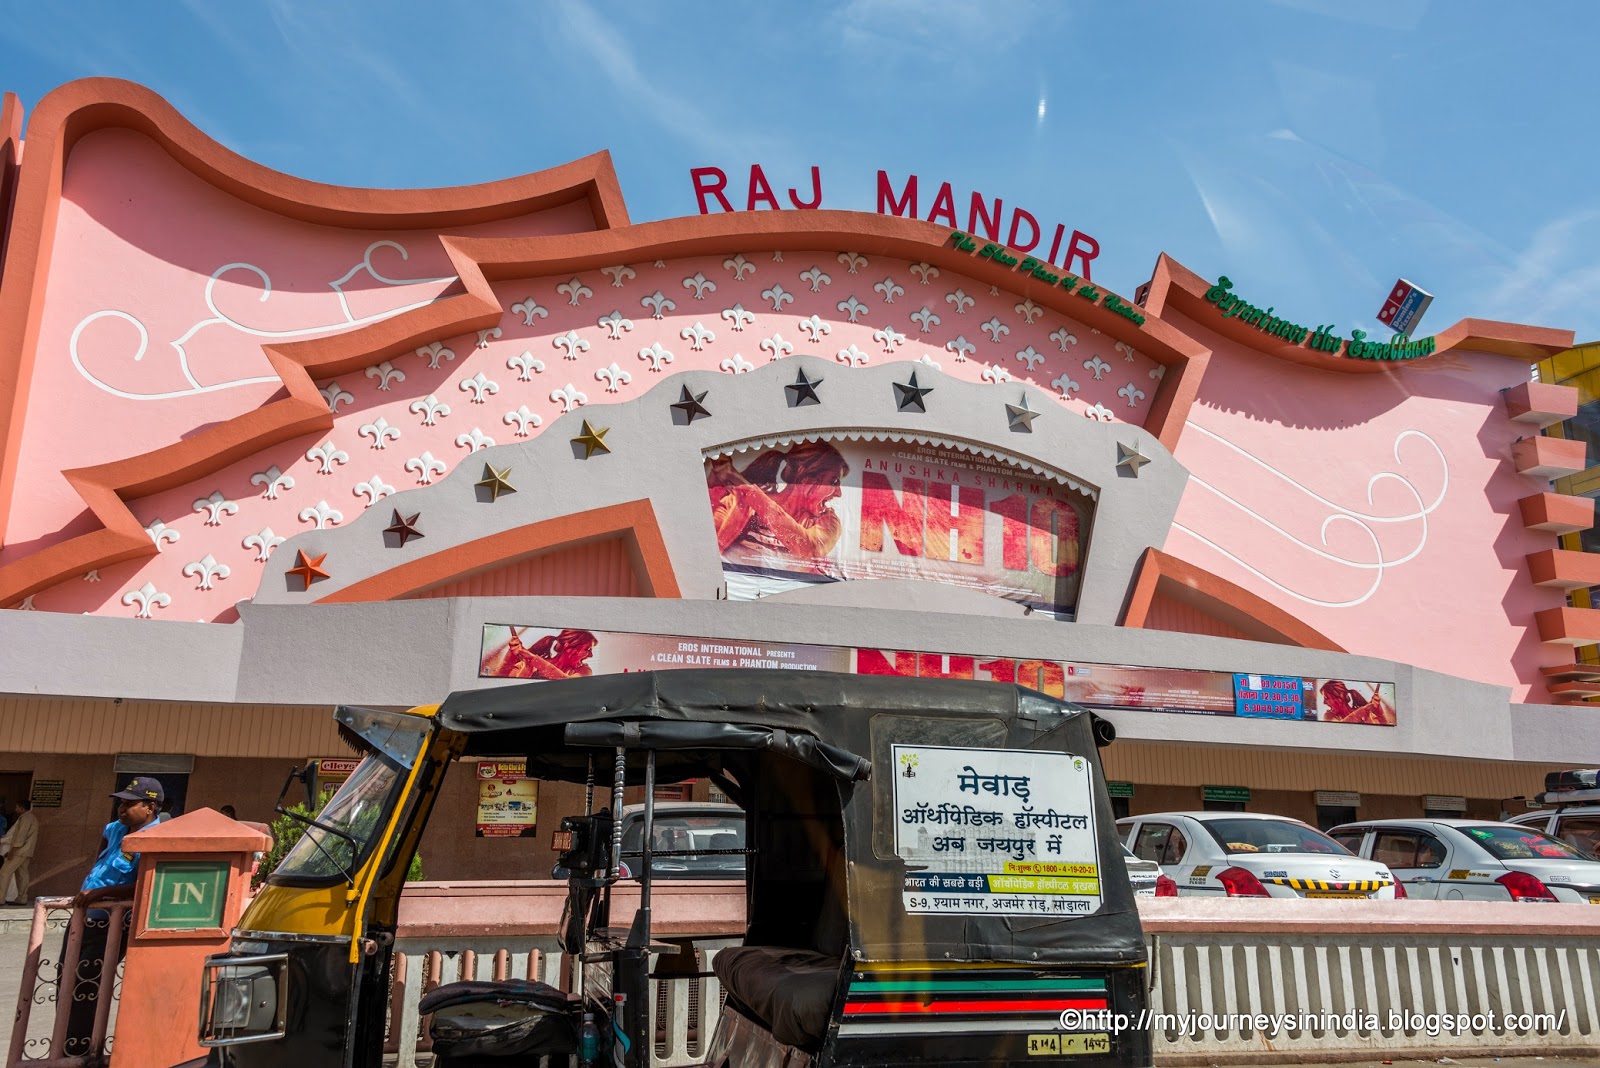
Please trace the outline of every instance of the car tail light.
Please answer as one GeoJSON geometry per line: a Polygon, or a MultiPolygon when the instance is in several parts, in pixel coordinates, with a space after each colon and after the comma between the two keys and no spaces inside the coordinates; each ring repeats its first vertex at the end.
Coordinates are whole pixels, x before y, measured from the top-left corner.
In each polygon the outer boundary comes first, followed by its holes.
{"type": "Polygon", "coordinates": [[[1177,884],[1173,879],[1164,874],[1157,876],[1155,892],[1155,897],[1174,897],[1178,896],[1177,884]]]}
{"type": "Polygon", "coordinates": [[[1402,883],[1397,878],[1394,884],[1394,895],[1395,899],[1407,899],[1408,895],[1402,883]]]}
{"type": "Polygon", "coordinates": [[[626,862],[623,862],[618,865],[619,869],[619,877],[623,879],[629,879],[633,877],[631,870],[626,862]]]}
{"type": "Polygon", "coordinates": [[[1539,879],[1528,873],[1510,870],[1495,881],[1507,889],[1513,901],[1556,901],[1555,896],[1539,879]]]}
{"type": "Polygon", "coordinates": [[[1217,879],[1224,887],[1229,897],[1270,897],[1270,895],[1254,874],[1242,868],[1230,867],[1217,874],[1217,879]]]}

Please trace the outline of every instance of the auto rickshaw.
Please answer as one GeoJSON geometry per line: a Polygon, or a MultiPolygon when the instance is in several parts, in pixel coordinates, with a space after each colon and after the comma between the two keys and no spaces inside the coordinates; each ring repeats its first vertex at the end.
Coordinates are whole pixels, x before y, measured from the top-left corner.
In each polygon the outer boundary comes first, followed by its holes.
{"type": "Polygon", "coordinates": [[[649,1068],[651,963],[676,948],[652,939],[653,785],[707,777],[744,810],[747,908],[744,944],[717,952],[712,966],[727,996],[704,1063],[709,1068],[908,1065],[1001,1066],[1065,1059],[1082,1066],[1151,1064],[1151,1036],[1134,1023],[1147,1006],[1146,951],[1097,753],[1115,731],[1088,711],[1022,687],[993,683],[732,669],[633,673],[467,691],[405,713],[338,708],[340,731],[366,757],[271,876],[240,921],[228,953],[208,960],[199,1015],[208,1064],[238,1068],[376,1068],[382,1061],[393,942],[404,878],[446,774],[458,757],[525,758],[530,776],[587,784],[585,812],[563,819],[554,841],[570,877],[560,942],[574,962],[566,989],[525,981],[451,984],[427,995],[438,1066],[606,1063],[649,1068]],[[619,820],[628,786],[644,786],[645,826],[637,851],[624,850],[619,820]],[[639,881],[636,911],[622,916],[611,905],[625,863],[639,881]]]}

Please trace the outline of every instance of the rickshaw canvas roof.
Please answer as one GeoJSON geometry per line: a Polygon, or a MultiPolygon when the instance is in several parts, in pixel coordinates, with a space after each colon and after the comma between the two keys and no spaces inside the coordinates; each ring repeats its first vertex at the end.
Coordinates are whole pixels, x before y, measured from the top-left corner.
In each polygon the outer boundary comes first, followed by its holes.
{"type": "Polygon", "coordinates": [[[466,756],[524,755],[564,748],[563,730],[570,723],[639,720],[749,724],[808,733],[833,744],[851,747],[853,739],[865,737],[866,717],[875,712],[934,718],[986,715],[1010,725],[1024,719],[1037,731],[1049,730],[1086,712],[1026,688],[1000,683],[755,669],[686,669],[621,674],[459,691],[446,698],[435,715],[441,726],[467,735],[466,756]]]}

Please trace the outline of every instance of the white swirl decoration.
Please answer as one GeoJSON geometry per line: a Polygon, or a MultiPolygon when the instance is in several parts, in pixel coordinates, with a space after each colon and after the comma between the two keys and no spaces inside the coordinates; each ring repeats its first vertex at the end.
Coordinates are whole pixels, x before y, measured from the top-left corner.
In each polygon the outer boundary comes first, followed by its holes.
{"type": "Polygon", "coordinates": [[[252,275],[260,282],[258,303],[266,303],[273,294],[272,278],[261,267],[241,261],[224,264],[213,271],[203,287],[203,300],[211,315],[194,323],[178,338],[168,342],[176,355],[177,367],[187,384],[185,388],[164,391],[134,392],[110,384],[87,368],[79,351],[82,334],[91,324],[103,318],[115,318],[130,323],[138,333],[138,344],[129,362],[142,364],[149,348],[149,333],[141,321],[128,312],[112,309],[97,310],[81,319],[69,338],[69,354],[74,367],[85,380],[105,392],[124,399],[144,401],[179,398],[256,384],[279,382],[277,375],[255,376],[202,384],[191,370],[187,345],[195,336],[208,327],[221,325],[248,337],[271,340],[294,339],[371,324],[432,303],[436,296],[360,317],[351,310],[344,287],[359,273],[366,273],[384,287],[398,287],[454,281],[454,276],[433,278],[392,278],[379,271],[372,263],[372,253],[381,248],[393,249],[403,261],[410,257],[404,247],[390,239],[370,243],[359,260],[340,277],[326,282],[338,301],[341,319],[287,329],[267,329],[243,323],[218,308],[214,291],[224,275],[237,271],[252,275]]]}
{"type": "Polygon", "coordinates": [[[1296,550],[1362,576],[1363,591],[1343,595],[1296,588],[1292,560],[1281,565],[1288,573],[1277,578],[1223,545],[1186,525],[1175,523],[1173,528],[1190,536],[1280,592],[1305,603],[1325,608],[1353,608],[1366,602],[1378,592],[1387,571],[1416,559],[1425,549],[1430,531],[1429,516],[1441,506],[1449,488],[1449,467],[1442,450],[1431,437],[1419,430],[1404,430],[1395,437],[1392,452],[1396,465],[1404,465],[1402,454],[1408,442],[1421,442],[1438,464],[1438,491],[1428,503],[1412,479],[1396,471],[1378,471],[1367,480],[1365,508],[1349,507],[1332,500],[1209,429],[1191,422],[1186,429],[1220,444],[1243,461],[1267,472],[1303,497],[1306,506],[1328,511],[1318,530],[1320,545],[1304,540],[1212,483],[1192,474],[1191,483],[1212,494],[1286,542],[1296,550]],[[1350,527],[1360,532],[1371,551],[1371,559],[1358,559],[1329,549],[1329,537],[1336,527],[1350,527]],[[1415,544],[1401,554],[1387,557],[1378,527],[1416,524],[1415,544]],[[1378,514],[1376,499],[1378,486],[1393,483],[1414,503],[1398,514],[1378,514]]]}

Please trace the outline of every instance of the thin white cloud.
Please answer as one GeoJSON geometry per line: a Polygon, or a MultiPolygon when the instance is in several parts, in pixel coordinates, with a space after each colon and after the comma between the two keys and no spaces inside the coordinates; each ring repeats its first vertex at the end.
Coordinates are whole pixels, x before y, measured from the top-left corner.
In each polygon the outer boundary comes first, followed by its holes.
{"type": "Polygon", "coordinates": [[[594,62],[598,70],[626,102],[640,108],[681,140],[718,161],[742,161],[748,154],[748,146],[720,132],[726,124],[666,84],[663,70],[646,77],[617,25],[605,21],[585,4],[574,0],[558,7],[560,29],[573,45],[594,62]]]}

